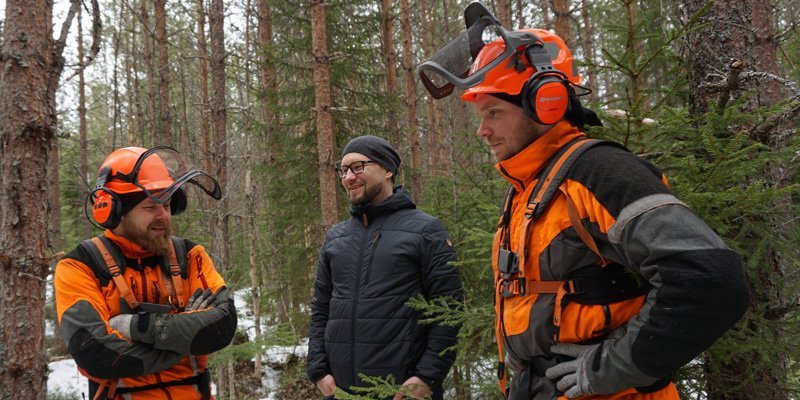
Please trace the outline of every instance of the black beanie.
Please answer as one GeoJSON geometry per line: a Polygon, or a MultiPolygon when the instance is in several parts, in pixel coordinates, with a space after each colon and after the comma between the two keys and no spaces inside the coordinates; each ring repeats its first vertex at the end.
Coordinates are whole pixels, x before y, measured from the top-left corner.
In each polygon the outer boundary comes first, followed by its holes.
{"type": "Polygon", "coordinates": [[[135,192],[123,194],[118,195],[122,205],[120,215],[124,215],[131,211],[134,208],[141,202],[147,198],[147,195],[142,191],[135,192]]]}
{"type": "Polygon", "coordinates": [[[400,157],[387,141],[379,137],[370,135],[363,135],[355,138],[349,141],[342,152],[342,157],[349,153],[359,153],[364,155],[371,160],[376,162],[387,170],[397,176],[397,169],[401,163],[400,157]]]}

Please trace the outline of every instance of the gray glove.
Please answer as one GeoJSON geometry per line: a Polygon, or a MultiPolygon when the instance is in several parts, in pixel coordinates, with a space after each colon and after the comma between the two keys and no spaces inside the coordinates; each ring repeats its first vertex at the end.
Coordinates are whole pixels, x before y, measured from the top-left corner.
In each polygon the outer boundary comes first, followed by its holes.
{"type": "Polygon", "coordinates": [[[110,318],[108,322],[112,329],[116,330],[126,338],[131,340],[131,325],[133,314],[119,314],[111,318],[110,318]]]}
{"type": "Polygon", "coordinates": [[[216,299],[216,295],[209,289],[203,290],[198,288],[192,295],[189,299],[187,305],[184,309],[186,311],[193,311],[202,310],[211,306],[213,306],[213,304],[216,299]]]}
{"type": "Polygon", "coordinates": [[[627,329],[625,325],[613,330],[601,344],[588,345],[568,344],[556,344],[550,348],[553,353],[573,357],[574,360],[558,364],[545,371],[546,377],[552,380],[559,379],[556,383],[557,389],[570,399],[590,394],[600,395],[613,393],[626,387],[608,391],[612,388],[592,388],[589,375],[597,371],[592,367],[593,362],[599,362],[605,347],[625,336],[627,329]]]}
{"type": "Polygon", "coordinates": [[[594,355],[600,345],[557,344],[551,347],[552,353],[554,353],[576,358],[571,361],[560,363],[546,370],[545,374],[548,379],[554,380],[558,379],[556,383],[557,389],[563,393],[567,397],[571,399],[594,393],[590,386],[588,375],[594,355]]]}

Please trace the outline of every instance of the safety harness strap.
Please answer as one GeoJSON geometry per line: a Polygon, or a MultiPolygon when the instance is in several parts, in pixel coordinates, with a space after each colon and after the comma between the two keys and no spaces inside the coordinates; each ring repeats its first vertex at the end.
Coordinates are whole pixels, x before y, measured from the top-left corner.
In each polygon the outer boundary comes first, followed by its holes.
{"type": "MultiPolygon", "coordinates": [[[[181,274],[181,267],[178,261],[177,257],[176,244],[174,238],[171,238],[170,243],[169,266],[170,274],[179,308],[182,309],[185,307],[186,303],[184,295],[184,289],[181,274]]],[[[185,251],[181,253],[185,255],[185,251]]]]}
{"type": "Polygon", "coordinates": [[[106,245],[105,245],[103,240],[98,236],[91,239],[92,242],[100,253],[122,298],[123,298],[132,310],[135,310],[139,308],[139,304],[129,287],[122,276],[120,268],[106,245]]]}

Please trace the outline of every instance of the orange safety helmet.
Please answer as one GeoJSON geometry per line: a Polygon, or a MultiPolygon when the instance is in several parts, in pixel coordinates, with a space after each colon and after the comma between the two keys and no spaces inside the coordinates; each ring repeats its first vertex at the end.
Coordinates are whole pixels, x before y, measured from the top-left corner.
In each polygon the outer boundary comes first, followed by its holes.
{"type": "Polygon", "coordinates": [[[112,229],[118,225],[124,212],[123,210],[122,197],[136,196],[140,200],[147,198],[158,204],[170,204],[172,214],[177,214],[186,209],[186,195],[181,186],[188,182],[193,183],[215,199],[221,199],[221,189],[214,178],[202,171],[193,168],[175,149],[163,145],[149,149],[138,147],[127,147],[116,150],[107,157],[100,167],[95,186],[86,199],[92,203],[92,219],[103,228],[112,229]]]}
{"type": "Polygon", "coordinates": [[[584,95],[589,91],[580,86],[581,78],[575,70],[571,53],[562,39],[549,31],[538,29],[506,30],[480,2],[474,2],[465,9],[466,30],[443,47],[429,59],[422,63],[418,68],[422,84],[434,98],[439,99],[450,95],[455,87],[465,90],[462,99],[466,101],[475,101],[475,96],[479,93],[521,96],[517,103],[523,108],[526,114],[539,123],[548,125],[557,122],[569,114],[571,102],[578,103],[575,88],[581,88],[584,95]]]}
{"type": "MultiPolygon", "coordinates": [[[[524,68],[521,72],[515,67],[514,62],[502,63],[486,72],[482,82],[469,88],[462,94],[461,99],[467,101],[474,101],[477,93],[503,93],[511,95],[521,94],[526,82],[534,75],[534,69],[526,58],[522,57],[521,61],[524,68]]],[[[573,63],[574,59],[569,49],[561,38],[555,34],[543,29],[524,29],[520,32],[528,32],[542,40],[544,48],[549,56],[553,67],[564,75],[568,81],[574,84],[580,84],[582,80],[573,63]]],[[[501,38],[485,45],[480,51],[470,69],[470,74],[482,68],[505,51],[505,43],[501,38]]]]}

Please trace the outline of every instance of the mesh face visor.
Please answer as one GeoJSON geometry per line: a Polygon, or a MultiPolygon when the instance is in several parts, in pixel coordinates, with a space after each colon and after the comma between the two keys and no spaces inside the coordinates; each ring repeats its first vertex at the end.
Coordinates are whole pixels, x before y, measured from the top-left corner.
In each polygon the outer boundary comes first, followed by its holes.
{"type": "Polygon", "coordinates": [[[173,194],[186,183],[191,183],[203,190],[208,195],[217,200],[221,199],[221,188],[215,179],[206,173],[194,167],[191,162],[179,154],[175,149],[164,146],[160,146],[149,149],[140,156],[131,173],[132,183],[143,190],[146,195],[155,203],[164,204],[168,202],[173,194]]]}
{"type": "Polygon", "coordinates": [[[469,9],[465,13],[468,24],[468,28],[442,48],[429,59],[419,65],[418,70],[422,83],[433,98],[440,99],[449,96],[453,91],[455,87],[465,90],[483,82],[487,73],[516,54],[520,50],[537,43],[543,43],[540,39],[529,32],[515,31],[506,31],[488,11],[483,15],[470,22],[469,9]],[[502,52],[485,55],[492,59],[479,59],[478,55],[485,45],[501,39],[505,44],[502,52]]]}

